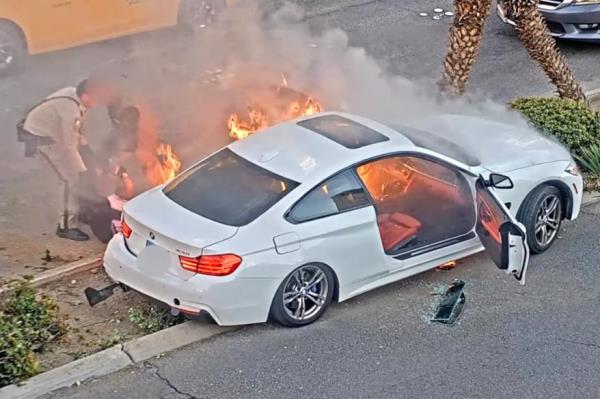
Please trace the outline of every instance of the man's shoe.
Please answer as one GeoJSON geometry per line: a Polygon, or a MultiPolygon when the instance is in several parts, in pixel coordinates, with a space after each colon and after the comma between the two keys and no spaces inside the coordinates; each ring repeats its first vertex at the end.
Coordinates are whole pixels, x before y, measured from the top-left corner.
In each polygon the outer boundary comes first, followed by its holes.
{"type": "Polygon", "coordinates": [[[90,239],[89,235],[77,228],[66,229],[58,228],[57,227],[56,235],[61,238],[76,241],[86,241],[90,239]]]}

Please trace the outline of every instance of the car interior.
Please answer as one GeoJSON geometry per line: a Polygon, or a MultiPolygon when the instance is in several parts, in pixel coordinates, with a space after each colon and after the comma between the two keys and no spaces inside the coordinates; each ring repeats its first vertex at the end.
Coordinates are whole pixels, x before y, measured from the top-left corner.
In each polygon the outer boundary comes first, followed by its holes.
{"type": "Polygon", "coordinates": [[[475,223],[475,214],[472,191],[466,178],[458,171],[436,162],[421,158],[405,156],[396,156],[377,160],[362,165],[357,168],[357,173],[372,197],[377,215],[377,220],[383,246],[386,253],[394,255],[449,239],[462,236],[472,231],[475,223]]]}

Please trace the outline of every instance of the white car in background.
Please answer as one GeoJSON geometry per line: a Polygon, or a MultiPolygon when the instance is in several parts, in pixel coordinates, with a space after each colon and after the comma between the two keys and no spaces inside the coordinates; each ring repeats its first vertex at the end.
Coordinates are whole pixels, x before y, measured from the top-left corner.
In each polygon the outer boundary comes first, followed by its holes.
{"type": "Polygon", "coordinates": [[[125,205],[122,234],[115,235],[107,248],[104,261],[106,271],[112,279],[189,315],[207,311],[219,325],[233,325],[266,322],[270,317],[287,326],[303,326],[320,318],[332,300],[341,302],[362,293],[486,249],[497,266],[523,283],[530,252],[544,252],[557,237],[562,219],[576,219],[580,208],[583,181],[569,153],[561,146],[540,135],[513,126],[471,117],[450,115],[430,119],[426,130],[385,126],[364,118],[340,113],[324,113],[317,116],[282,124],[234,143],[194,165],[170,183],[144,193],[125,205]]]}

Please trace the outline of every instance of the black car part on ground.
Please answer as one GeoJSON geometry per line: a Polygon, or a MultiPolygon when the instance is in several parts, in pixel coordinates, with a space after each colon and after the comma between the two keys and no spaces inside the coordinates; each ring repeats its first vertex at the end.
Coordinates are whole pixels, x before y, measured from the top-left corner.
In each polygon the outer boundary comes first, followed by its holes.
{"type": "Polygon", "coordinates": [[[441,300],[431,321],[434,322],[438,322],[444,324],[453,324],[459,317],[465,304],[466,300],[463,290],[464,290],[465,282],[461,280],[456,280],[451,284],[449,285],[441,300]]]}

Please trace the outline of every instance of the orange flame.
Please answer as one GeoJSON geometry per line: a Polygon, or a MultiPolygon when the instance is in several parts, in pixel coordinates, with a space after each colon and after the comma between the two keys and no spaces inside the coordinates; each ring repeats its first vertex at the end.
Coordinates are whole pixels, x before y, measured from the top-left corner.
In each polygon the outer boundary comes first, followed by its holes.
{"type": "Polygon", "coordinates": [[[158,131],[159,121],[148,109],[140,110],[140,118],[138,132],[138,145],[135,156],[143,168],[147,183],[152,187],[168,182],[173,179],[180,170],[182,165],[179,158],[170,145],[159,140],[158,131]]]}
{"type": "Polygon", "coordinates": [[[248,120],[241,120],[238,114],[234,112],[229,117],[228,122],[229,136],[236,140],[244,139],[255,133],[265,129],[273,124],[305,116],[309,116],[323,111],[319,102],[310,96],[304,103],[297,101],[290,102],[285,110],[278,110],[274,106],[269,113],[251,105],[248,106],[248,120]]]}

